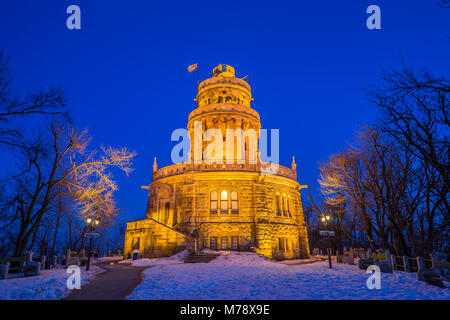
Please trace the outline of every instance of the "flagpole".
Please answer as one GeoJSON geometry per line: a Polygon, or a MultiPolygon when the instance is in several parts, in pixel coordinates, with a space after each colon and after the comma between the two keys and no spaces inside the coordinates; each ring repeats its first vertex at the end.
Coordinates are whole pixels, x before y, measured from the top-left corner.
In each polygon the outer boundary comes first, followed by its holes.
{"type": "Polygon", "coordinates": [[[197,89],[199,86],[199,64],[196,69],[197,69],[197,89]]]}

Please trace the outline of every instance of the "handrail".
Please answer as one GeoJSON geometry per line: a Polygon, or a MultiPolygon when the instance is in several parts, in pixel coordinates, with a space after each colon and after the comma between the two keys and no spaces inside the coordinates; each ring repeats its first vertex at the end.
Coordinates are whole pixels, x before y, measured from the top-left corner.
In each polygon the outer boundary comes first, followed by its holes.
{"type": "Polygon", "coordinates": [[[156,220],[152,218],[148,218],[148,220],[151,220],[169,229],[182,235],[187,237],[192,238],[191,236],[174,229],[156,220]]]}

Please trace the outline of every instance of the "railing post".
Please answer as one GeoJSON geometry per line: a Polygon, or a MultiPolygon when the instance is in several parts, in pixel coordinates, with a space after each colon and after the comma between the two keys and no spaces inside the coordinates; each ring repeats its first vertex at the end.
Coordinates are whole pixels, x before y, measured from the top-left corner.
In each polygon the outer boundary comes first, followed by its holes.
{"type": "Polygon", "coordinates": [[[397,269],[396,258],[394,255],[391,255],[391,262],[393,270],[396,270],[397,269]]]}
{"type": "Polygon", "coordinates": [[[417,258],[416,256],[417,264],[417,268],[418,268],[417,272],[422,271],[420,270],[424,270],[423,261],[422,257],[418,256],[417,258]]]}
{"type": "Polygon", "coordinates": [[[386,262],[389,267],[389,268],[392,272],[394,269],[394,267],[392,263],[392,258],[390,257],[392,257],[389,250],[385,250],[385,254],[386,262]]]}
{"type": "Polygon", "coordinates": [[[433,269],[434,269],[436,265],[435,266],[435,261],[434,257],[432,253],[430,253],[431,267],[433,269]]]}
{"type": "Polygon", "coordinates": [[[27,254],[28,261],[32,261],[33,252],[30,250],[27,254]]]}
{"type": "Polygon", "coordinates": [[[404,256],[403,257],[404,271],[407,272],[409,272],[410,271],[408,257],[404,256]]]}

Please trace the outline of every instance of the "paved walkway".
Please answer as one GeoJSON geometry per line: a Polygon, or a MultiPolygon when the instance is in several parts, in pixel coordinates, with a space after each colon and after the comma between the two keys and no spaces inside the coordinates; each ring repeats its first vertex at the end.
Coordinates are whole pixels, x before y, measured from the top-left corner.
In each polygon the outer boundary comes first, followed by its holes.
{"type": "Polygon", "coordinates": [[[115,261],[112,265],[108,262],[96,264],[101,268],[106,269],[106,271],[97,275],[95,279],[82,287],[81,290],[74,290],[64,299],[69,300],[121,300],[131,293],[134,288],[142,281],[142,271],[149,267],[134,267],[128,264],[119,264],[115,261]]]}

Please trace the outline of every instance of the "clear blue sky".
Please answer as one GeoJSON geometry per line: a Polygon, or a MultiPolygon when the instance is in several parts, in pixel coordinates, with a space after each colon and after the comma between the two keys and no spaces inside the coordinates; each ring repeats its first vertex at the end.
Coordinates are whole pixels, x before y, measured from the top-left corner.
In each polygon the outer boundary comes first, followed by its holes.
{"type": "Polygon", "coordinates": [[[208,77],[216,64],[223,63],[235,66],[238,76],[249,75],[254,99],[253,107],[260,113],[263,129],[280,128],[280,163],[289,166],[295,154],[300,184],[308,184],[317,192],[318,164],[332,153],[343,149],[355,131],[364,124],[373,122],[376,116],[376,108],[368,104],[363,89],[377,86],[380,67],[399,67],[402,58],[409,66],[426,67],[437,73],[448,74],[450,51],[450,11],[435,6],[435,1],[357,1],[353,0],[293,1],[138,1],[64,0],[47,1],[15,0],[0,2],[0,49],[12,58],[11,67],[14,78],[14,87],[20,92],[42,86],[59,85],[65,89],[76,126],[89,129],[97,144],[128,147],[138,152],[133,175],[127,179],[117,171],[120,190],[117,196],[123,220],[144,218],[147,194],[140,186],[150,184],[153,159],[157,155],[159,166],[170,165],[170,150],[175,143],[170,141],[171,132],[177,128],[185,128],[188,115],[194,107],[196,74],[185,71],[188,64],[199,63],[201,80],[208,77]],[[72,32],[66,28],[66,7],[72,4],[81,6],[82,30],[72,32]],[[366,29],[366,8],[372,4],[381,6],[382,30],[366,29]]]}

